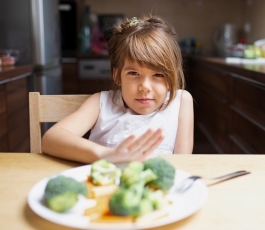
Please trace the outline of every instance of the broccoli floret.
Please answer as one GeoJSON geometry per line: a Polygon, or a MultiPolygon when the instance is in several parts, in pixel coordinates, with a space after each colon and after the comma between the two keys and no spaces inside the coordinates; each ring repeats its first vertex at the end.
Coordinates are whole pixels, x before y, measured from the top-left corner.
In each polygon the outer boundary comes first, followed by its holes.
{"type": "Polygon", "coordinates": [[[110,211],[115,215],[126,216],[130,216],[137,217],[145,213],[153,210],[154,206],[151,199],[147,199],[143,196],[145,189],[145,185],[149,182],[156,179],[157,177],[151,169],[144,170],[144,164],[137,161],[135,161],[130,163],[123,169],[121,179],[120,188],[111,196],[109,204],[110,211]]]}
{"type": "Polygon", "coordinates": [[[145,184],[153,180],[157,179],[157,177],[151,169],[144,170],[144,165],[142,162],[134,161],[130,163],[123,169],[121,177],[121,181],[120,185],[122,186],[129,187],[132,185],[141,181],[145,184]]]}
{"type": "Polygon", "coordinates": [[[116,183],[116,179],[120,177],[121,175],[121,169],[117,168],[116,165],[113,164],[104,159],[102,159],[93,163],[91,169],[91,179],[94,185],[109,185],[114,184],[116,183]]]}
{"type": "Polygon", "coordinates": [[[165,160],[161,158],[156,158],[145,161],[144,163],[135,161],[130,163],[123,169],[121,177],[121,181],[119,189],[110,197],[109,206],[110,212],[115,215],[126,216],[138,217],[148,212],[161,208],[165,203],[164,192],[171,188],[174,183],[175,173],[175,168],[165,160]]]}
{"type": "Polygon", "coordinates": [[[130,216],[134,215],[137,205],[138,207],[143,194],[144,188],[144,184],[141,182],[133,184],[130,188],[122,187],[121,187],[115,191],[113,195],[110,197],[109,204],[109,208],[111,213],[115,215],[124,216],[130,216]]]}
{"type": "Polygon", "coordinates": [[[87,195],[88,197],[88,189],[86,184],[82,183],[78,183],[77,186],[77,190],[78,194],[81,194],[86,197],[87,195]]]}
{"type": "Polygon", "coordinates": [[[135,183],[139,181],[140,174],[144,169],[144,164],[142,162],[134,161],[130,163],[122,170],[121,181],[121,185],[129,185],[135,183]]]}
{"type": "Polygon", "coordinates": [[[133,184],[130,188],[121,187],[117,190],[115,192],[111,197],[109,202],[109,206],[110,212],[114,214],[114,215],[138,217],[148,212],[155,210],[154,199],[151,199],[151,190],[149,196],[143,195],[146,193],[146,189],[144,186],[143,182],[133,184]]]}
{"type": "Polygon", "coordinates": [[[140,175],[140,181],[141,179],[144,183],[145,184],[146,184],[152,181],[157,179],[157,177],[155,173],[150,169],[145,169],[147,170],[142,171],[140,175]]]}
{"type": "Polygon", "coordinates": [[[142,215],[152,211],[154,210],[153,204],[151,200],[146,198],[142,198],[137,206],[134,207],[131,212],[131,216],[136,217],[142,216],[142,215]]]}
{"type": "Polygon", "coordinates": [[[50,198],[46,200],[47,202],[48,207],[53,210],[57,212],[63,212],[72,207],[76,204],[78,200],[77,195],[76,193],[66,192],[65,193],[59,194],[50,198]]]}
{"type": "Polygon", "coordinates": [[[159,189],[154,191],[148,188],[145,188],[144,195],[143,193],[143,198],[150,200],[153,206],[153,209],[156,210],[161,208],[166,204],[165,195],[163,191],[159,189]]]}
{"type": "Polygon", "coordinates": [[[74,206],[78,200],[78,194],[83,194],[81,195],[87,196],[88,194],[88,190],[85,184],[80,183],[75,180],[75,179],[67,177],[61,175],[56,177],[49,180],[46,186],[44,196],[46,202],[48,207],[55,211],[59,212],[63,212],[68,209],[74,206]]]}
{"type": "Polygon", "coordinates": [[[169,163],[169,162],[162,158],[158,157],[159,158],[155,158],[149,159],[144,162],[144,166],[145,170],[147,169],[151,169],[157,177],[157,179],[153,180],[152,181],[148,183],[148,186],[154,189],[160,189],[164,191],[167,191],[173,186],[175,178],[175,170],[174,166],[169,163]]]}

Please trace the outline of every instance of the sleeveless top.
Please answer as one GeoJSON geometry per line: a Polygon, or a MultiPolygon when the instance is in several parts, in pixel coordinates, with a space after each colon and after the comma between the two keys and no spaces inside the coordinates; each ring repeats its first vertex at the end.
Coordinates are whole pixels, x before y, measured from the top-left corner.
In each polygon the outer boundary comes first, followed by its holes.
{"type": "MultiPolygon", "coordinates": [[[[89,140],[107,147],[114,148],[118,146],[124,139],[133,134],[137,137],[145,133],[148,128],[155,130],[161,127],[163,130],[164,139],[160,145],[154,150],[153,154],[171,154],[174,152],[174,148],[178,125],[178,119],[180,103],[181,93],[182,90],[177,90],[176,96],[166,109],[162,111],[156,111],[150,114],[142,115],[137,114],[130,109],[123,106],[118,106],[113,103],[110,91],[102,91],[100,98],[100,112],[97,121],[91,130],[89,140]]],[[[117,94],[121,99],[121,92],[118,90],[117,94]]],[[[169,94],[168,94],[165,101],[169,99],[169,94]]]]}

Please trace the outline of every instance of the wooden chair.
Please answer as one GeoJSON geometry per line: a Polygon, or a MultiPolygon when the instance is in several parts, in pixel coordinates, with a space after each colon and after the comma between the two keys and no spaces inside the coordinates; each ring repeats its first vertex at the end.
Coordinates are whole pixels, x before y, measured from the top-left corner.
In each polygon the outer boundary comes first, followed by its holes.
{"type": "Polygon", "coordinates": [[[30,153],[42,153],[41,146],[41,123],[50,122],[57,122],[77,110],[80,106],[90,95],[40,95],[39,92],[29,92],[29,107],[30,129],[30,153]]]}

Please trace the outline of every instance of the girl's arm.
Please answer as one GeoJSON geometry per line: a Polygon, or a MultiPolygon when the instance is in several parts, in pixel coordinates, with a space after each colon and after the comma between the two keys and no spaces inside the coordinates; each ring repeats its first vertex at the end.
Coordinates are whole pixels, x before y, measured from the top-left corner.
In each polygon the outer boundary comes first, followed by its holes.
{"type": "Polygon", "coordinates": [[[182,93],[180,105],[179,115],[178,122],[178,127],[175,146],[174,150],[174,154],[192,154],[193,149],[194,123],[193,101],[192,97],[189,92],[183,90],[182,93]]]}
{"type": "Polygon", "coordinates": [[[47,154],[66,159],[82,162],[91,162],[97,160],[102,153],[102,152],[106,151],[106,148],[102,146],[96,144],[81,137],[92,128],[96,121],[98,117],[99,113],[100,93],[96,93],[98,94],[91,95],[81,106],[78,110],[60,121],[50,128],[44,135],[42,139],[42,151],[47,154]]]}
{"type": "Polygon", "coordinates": [[[100,111],[100,92],[89,97],[81,106],[77,111],[63,119],[49,129],[42,138],[42,151],[47,154],[66,159],[86,163],[90,163],[103,158],[115,163],[122,162],[126,162],[134,160],[145,160],[162,141],[163,139],[162,130],[153,131],[149,130],[143,135],[136,139],[132,135],[126,139],[115,149],[108,148],[81,137],[90,129],[91,129],[96,122],[100,111]]]}

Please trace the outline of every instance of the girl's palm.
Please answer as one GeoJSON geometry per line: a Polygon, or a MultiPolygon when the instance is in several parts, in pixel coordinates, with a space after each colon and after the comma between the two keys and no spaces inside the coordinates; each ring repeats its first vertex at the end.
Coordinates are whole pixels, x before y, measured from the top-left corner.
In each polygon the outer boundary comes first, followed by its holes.
{"type": "Polygon", "coordinates": [[[113,149],[111,153],[108,157],[111,162],[116,163],[123,162],[127,162],[135,160],[144,161],[146,158],[148,156],[155,150],[162,141],[164,137],[162,133],[162,129],[159,128],[156,132],[150,129],[148,130],[141,136],[136,139],[134,135],[132,135],[127,138],[115,149],[113,149]]]}

